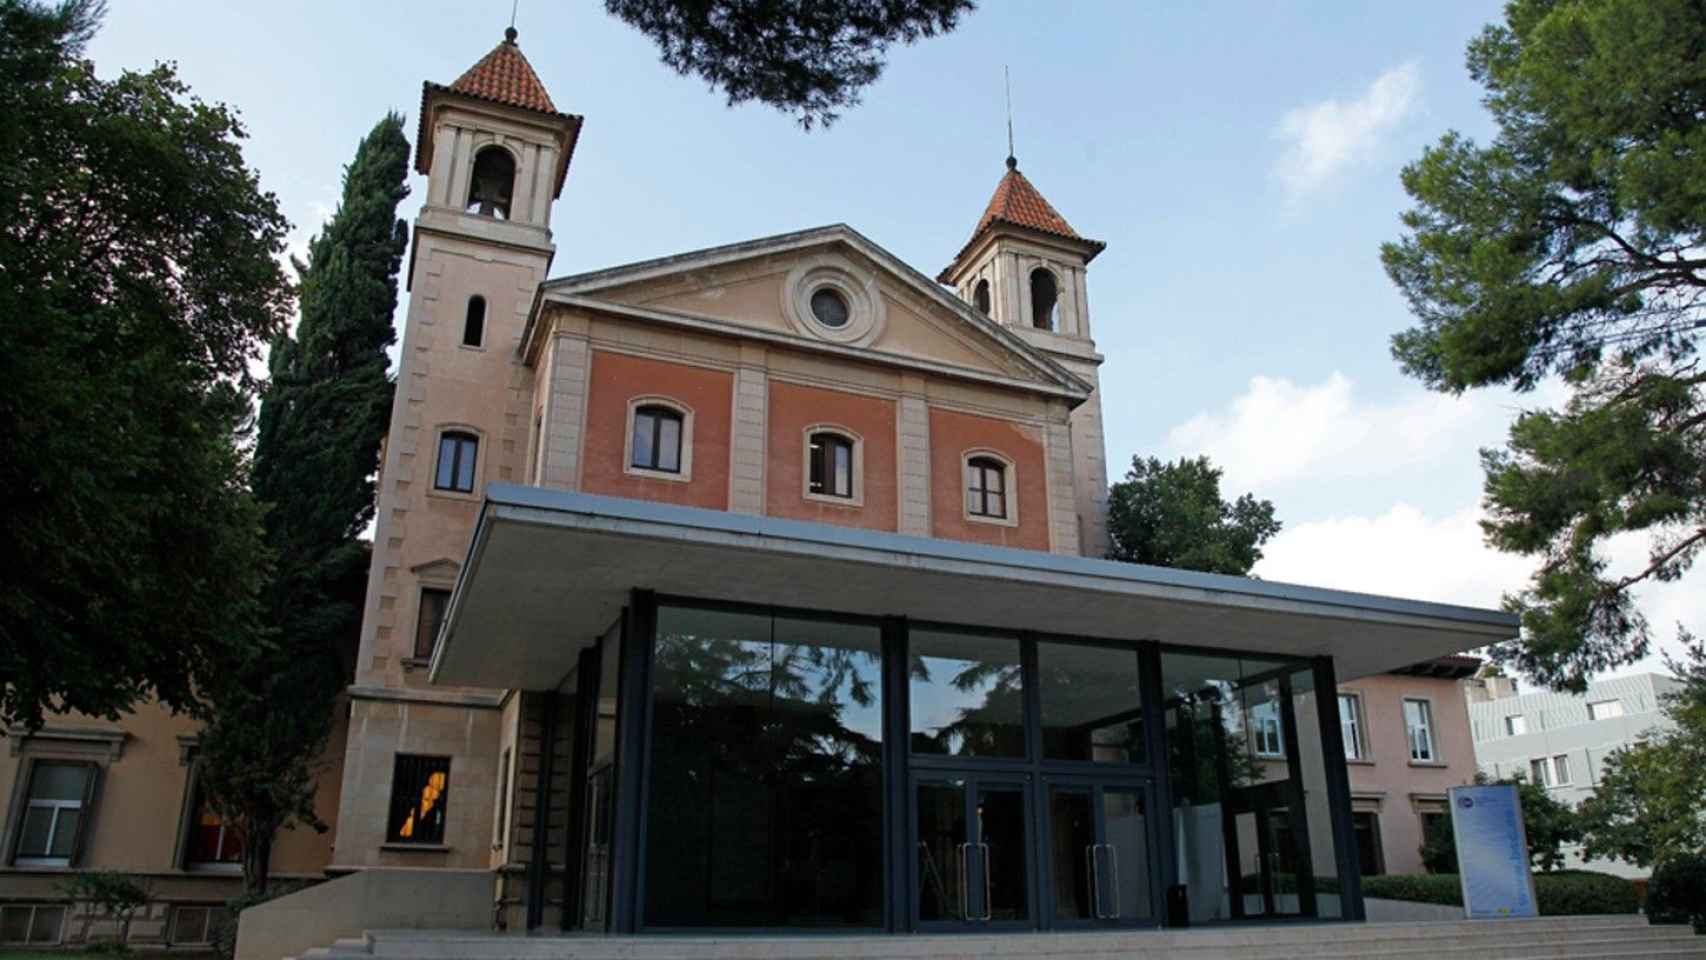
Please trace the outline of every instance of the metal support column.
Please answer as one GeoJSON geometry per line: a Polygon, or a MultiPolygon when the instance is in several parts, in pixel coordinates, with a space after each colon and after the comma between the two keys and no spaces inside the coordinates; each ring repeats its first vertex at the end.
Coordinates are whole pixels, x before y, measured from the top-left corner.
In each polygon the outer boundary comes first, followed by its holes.
{"type": "Polygon", "coordinates": [[[1361,922],[1366,919],[1351,802],[1348,770],[1339,715],[1335,673],[1331,658],[1319,657],[1312,661],[1313,676],[1322,741],[1325,779],[1336,851],[1342,919],[1361,922]]]}

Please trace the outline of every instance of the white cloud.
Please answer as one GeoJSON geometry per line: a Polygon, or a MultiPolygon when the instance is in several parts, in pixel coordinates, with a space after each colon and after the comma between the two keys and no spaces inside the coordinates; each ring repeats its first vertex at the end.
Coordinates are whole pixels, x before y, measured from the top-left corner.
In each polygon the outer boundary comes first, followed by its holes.
{"type": "Polygon", "coordinates": [[[1347,102],[1331,99],[1292,109],[1283,116],[1273,136],[1287,143],[1276,163],[1275,173],[1294,198],[1313,191],[1341,172],[1367,157],[1383,134],[1398,124],[1413,106],[1420,88],[1419,64],[1412,61],[1383,72],[1360,97],[1347,102]]]}
{"type": "MultiPolygon", "coordinates": [[[[1253,573],[1265,579],[1416,599],[1495,608],[1505,593],[1522,590],[1536,566],[1536,559],[1497,551],[1483,543],[1480,508],[1471,507],[1434,517],[1402,501],[1375,516],[1340,516],[1288,525],[1264,548],[1265,556],[1253,573]]],[[[1674,583],[1648,583],[1636,588],[1637,606],[1648,617],[1655,640],[1654,654],[1642,662],[1614,673],[1664,669],[1659,651],[1679,652],[1672,646],[1679,621],[1698,633],[1706,632],[1706,564],[1674,583]]],[[[1637,571],[1646,556],[1646,537],[1630,536],[1613,539],[1604,550],[1614,574],[1637,571]]]]}
{"type": "MultiPolygon", "coordinates": [[[[1319,384],[1301,386],[1288,379],[1258,376],[1220,412],[1202,412],[1168,431],[1166,446],[1173,456],[1209,455],[1225,472],[1226,489],[1269,492],[1306,479],[1311,485],[1404,472],[1435,460],[1447,450],[1473,457],[1478,445],[1497,438],[1513,412],[1500,397],[1483,393],[1455,397],[1414,387],[1392,404],[1361,404],[1353,382],[1337,371],[1319,384]]],[[[1525,406],[1544,401],[1542,397],[1525,398],[1525,406]]]]}

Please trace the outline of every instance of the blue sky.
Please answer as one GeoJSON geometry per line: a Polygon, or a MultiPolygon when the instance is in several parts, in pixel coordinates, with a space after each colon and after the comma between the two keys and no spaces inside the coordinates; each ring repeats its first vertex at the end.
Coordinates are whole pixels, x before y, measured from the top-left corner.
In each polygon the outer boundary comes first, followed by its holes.
{"type": "MultiPolygon", "coordinates": [[[[1498,443],[1514,410],[1558,397],[1431,396],[1401,374],[1386,346],[1410,315],[1378,263],[1378,244],[1399,235],[1400,168],[1448,128],[1484,137],[1490,128],[1462,62],[1465,42],[1501,13],[1499,2],[1411,4],[1156,4],[987,0],[951,34],[893,50],[883,79],[831,129],[808,132],[765,106],[726,107],[720,94],[664,68],[648,40],[603,13],[602,4],[520,0],[520,44],[561,109],[587,118],[571,172],[554,214],[557,275],[843,220],[932,276],[963,243],[1004,169],[1003,65],[1011,68],[1019,166],[1080,233],[1109,244],[1088,274],[1092,327],[1102,353],[1109,458],[1121,471],[1132,455],[1210,455],[1226,468],[1229,490],[1272,498],[1287,525],[1257,573],[1270,578],[1485,605],[1521,583],[1531,564],[1479,545],[1477,447],[1498,443]]],[[[337,201],[341,168],[360,138],[388,108],[405,113],[413,140],[422,79],[448,83],[501,39],[508,0],[273,4],[116,0],[90,54],[104,74],[173,59],[198,96],[239,107],[252,134],[245,153],[305,240],[337,201]]],[[[1706,574],[1642,595],[1661,636],[1679,619],[1706,632],[1706,574]]],[[[1641,543],[1615,545],[1615,561],[1635,564],[1641,543]]],[[[412,218],[425,189],[418,176],[403,214],[412,218]]]]}

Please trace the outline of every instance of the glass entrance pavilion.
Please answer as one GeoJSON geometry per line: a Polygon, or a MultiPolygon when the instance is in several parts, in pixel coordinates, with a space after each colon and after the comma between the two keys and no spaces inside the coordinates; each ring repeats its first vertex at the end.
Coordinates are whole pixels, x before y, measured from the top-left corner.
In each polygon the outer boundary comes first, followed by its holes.
{"type": "Polygon", "coordinates": [[[1511,636],[1516,624],[1502,613],[519,487],[492,487],[432,665],[434,682],[556,691],[576,710],[565,835],[555,841],[566,865],[564,926],[590,932],[755,931],[893,932],[1103,929],[1302,919],[1363,919],[1335,678],[1393,668],[1511,636]]]}

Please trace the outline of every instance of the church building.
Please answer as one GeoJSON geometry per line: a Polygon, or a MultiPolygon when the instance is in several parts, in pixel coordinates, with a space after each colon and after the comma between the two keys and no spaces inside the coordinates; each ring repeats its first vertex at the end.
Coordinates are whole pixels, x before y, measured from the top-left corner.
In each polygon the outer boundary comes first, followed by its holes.
{"type": "Polygon", "coordinates": [[[511,32],[453,84],[423,86],[416,165],[429,184],[415,226],[397,388],[380,478],[377,526],[328,872],[398,876],[407,891],[474,874],[477,906],[510,932],[972,932],[1091,930],[1364,917],[1337,685],[1515,636],[1506,613],[1105,561],[1108,474],[1101,405],[1096,329],[1132,320],[1091,311],[1091,266],[1105,245],[1082,235],[1009,157],[965,243],[932,278],[849,225],[836,224],[554,277],[551,209],[584,188],[570,177],[583,123],[546,92],[511,32]]]}

